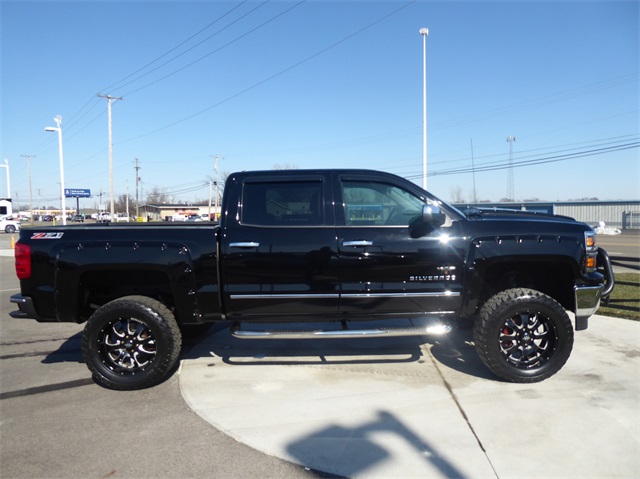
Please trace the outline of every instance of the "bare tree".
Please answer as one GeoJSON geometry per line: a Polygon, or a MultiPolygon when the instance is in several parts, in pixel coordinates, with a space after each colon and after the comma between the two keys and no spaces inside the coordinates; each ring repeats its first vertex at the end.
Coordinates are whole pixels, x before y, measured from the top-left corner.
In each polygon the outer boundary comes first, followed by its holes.
{"type": "Polygon", "coordinates": [[[451,186],[450,190],[451,200],[452,203],[464,203],[465,201],[463,194],[463,189],[458,185],[454,185],[456,186],[451,186]]]}
{"type": "Polygon", "coordinates": [[[287,163],[283,164],[274,164],[273,167],[274,170],[288,170],[297,169],[299,168],[295,165],[287,163]]]}
{"type": "Polygon", "coordinates": [[[169,197],[165,189],[162,189],[158,187],[154,187],[147,195],[146,202],[148,204],[160,204],[165,203],[169,201],[169,197]]]}
{"type": "Polygon", "coordinates": [[[127,194],[123,194],[116,198],[114,203],[116,212],[119,213],[126,213],[128,210],[130,215],[132,214],[135,215],[135,201],[129,196],[128,203],[129,207],[127,211],[127,194]]]}

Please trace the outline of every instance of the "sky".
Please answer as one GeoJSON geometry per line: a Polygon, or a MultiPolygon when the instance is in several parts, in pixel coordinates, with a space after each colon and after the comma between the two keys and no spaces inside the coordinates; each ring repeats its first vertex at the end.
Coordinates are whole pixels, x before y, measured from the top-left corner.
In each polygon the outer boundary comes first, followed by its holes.
{"type": "Polygon", "coordinates": [[[93,198],[81,200],[80,207],[91,208],[108,202],[110,189],[108,100],[97,95],[111,95],[113,195],[136,194],[136,158],[141,202],[155,188],[174,202],[207,200],[217,158],[219,179],[234,171],[282,168],[367,168],[387,171],[423,184],[423,39],[418,30],[426,27],[427,135],[427,189],[445,201],[500,201],[512,191],[514,200],[562,201],[589,198],[604,200],[636,200],[640,198],[639,63],[639,1],[326,1],[320,0],[244,1],[0,1],[1,38],[1,150],[0,197],[10,196],[15,204],[29,203],[29,177],[33,205],[60,205],[60,166],[57,133],[44,130],[55,125],[54,116],[62,116],[65,188],[90,189],[93,198]],[[5,177],[9,169],[10,195],[5,177]]]}

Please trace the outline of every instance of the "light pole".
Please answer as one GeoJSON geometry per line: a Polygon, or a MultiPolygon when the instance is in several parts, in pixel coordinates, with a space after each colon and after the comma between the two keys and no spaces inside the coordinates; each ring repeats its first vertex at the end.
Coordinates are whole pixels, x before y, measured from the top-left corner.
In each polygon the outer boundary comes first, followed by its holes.
{"type": "Polygon", "coordinates": [[[426,38],[429,32],[427,28],[423,28],[419,30],[419,32],[423,39],[423,172],[422,185],[423,189],[427,190],[427,116],[426,77],[426,38]]]}
{"type": "Polygon", "coordinates": [[[106,95],[98,94],[97,96],[101,98],[106,98],[108,101],[108,126],[109,160],[109,167],[110,189],[110,220],[115,221],[114,193],[113,178],[113,152],[112,129],[112,122],[111,105],[113,101],[122,100],[122,97],[113,97],[110,95],[106,95]]]}
{"type": "Polygon", "coordinates": [[[63,154],[62,131],[61,125],[62,121],[62,117],[58,114],[54,119],[58,127],[46,127],[45,131],[58,133],[59,150],[60,168],[60,189],[61,199],[62,219],[63,225],[66,225],[66,209],[64,181],[64,167],[63,154]]]}
{"type": "Polygon", "coordinates": [[[0,167],[2,167],[6,168],[7,189],[7,199],[11,199],[10,178],[9,165],[9,161],[8,159],[4,159],[5,165],[0,165],[0,167]]]}
{"type": "Polygon", "coordinates": [[[32,196],[31,170],[30,163],[31,165],[31,159],[37,157],[34,155],[21,155],[22,157],[27,159],[28,163],[28,173],[29,195],[29,202],[30,220],[30,224],[33,225],[34,223],[33,215],[32,196]]]}

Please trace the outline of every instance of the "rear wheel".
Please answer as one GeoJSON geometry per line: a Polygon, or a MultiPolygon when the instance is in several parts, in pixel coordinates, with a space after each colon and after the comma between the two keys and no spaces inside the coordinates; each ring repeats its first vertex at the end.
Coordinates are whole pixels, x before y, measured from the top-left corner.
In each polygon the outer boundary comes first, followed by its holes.
{"type": "Polygon", "coordinates": [[[5,230],[6,233],[10,234],[15,233],[16,229],[17,228],[13,225],[6,225],[5,230]]]}
{"type": "Polygon", "coordinates": [[[174,366],[180,353],[182,341],[180,331],[174,316],[164,304],[151,298],[142,296],[129,296],[114,300],[100,307],[90,318],[85,327],[82,342],[83,357],[96,382],[105,387],[118,390],[133,390],[152,386],[162,381],[174,366]]]}
{"type": "Polygon", "coordinates": [[[560,370],[569,358],[573,344],[573,327],[571,321],[563,307],[552,298],[534,290],[518,288],[503,291],[490,298],[482,308],[474,328],[474,339],[477,351],[481,359],[491,371],[501,378],[511,382],[528,383],[541,381],[551,376],[560,370]]]}

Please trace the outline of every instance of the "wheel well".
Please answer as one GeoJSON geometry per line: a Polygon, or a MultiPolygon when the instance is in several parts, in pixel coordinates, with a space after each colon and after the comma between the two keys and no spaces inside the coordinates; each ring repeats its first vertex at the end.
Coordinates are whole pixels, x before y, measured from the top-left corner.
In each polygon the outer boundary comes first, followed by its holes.
{"type": "Polygon", "coordinates": [[[480,300],[480,305],[499,292],[507,289],[518,288],[527,288],[539,291],[553,298],[561,304],[565,309],[573,310],[575,300],[573,292],[574,275],[569,265],[556,262],[509,262],[495,263],[488,267],[482,272],[480,300]]]}
{"type": "Polygon", "coordinates": [[[106,270],[104,271],[94,271],[83,274],[78,285],[78,298],[80,302],[79,310],[82,321],[86,321],[97,308],[113,300],[124,296],[139,295],[157,299],[173,311],[173,294],[168,276],[163,272],[151,270],[106,270]]]}

